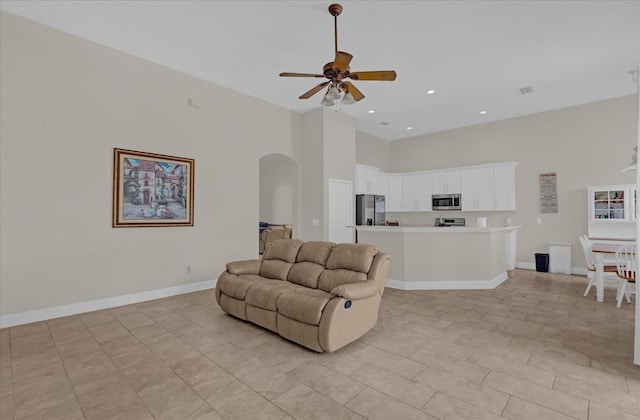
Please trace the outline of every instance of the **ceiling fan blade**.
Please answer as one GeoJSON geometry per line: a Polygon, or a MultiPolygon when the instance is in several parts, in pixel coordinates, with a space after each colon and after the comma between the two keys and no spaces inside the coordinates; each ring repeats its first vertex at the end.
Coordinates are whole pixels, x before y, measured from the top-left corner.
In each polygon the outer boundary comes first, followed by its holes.
{"type": "Polygon", "coordinates": [[[392,81],[396,79],[396,72],[392,70],[386,70],[382,71],[374,71],[354,72],[350,73],[349,77],[354,80],[364,80],[387,81],[392,81]]]}
{"type": "Polygon", "coordinates": [[[309,98],[321,90],[331,82],[329,81],[320,84],[311,89],[300,96],[299,95],[299,99],[307,99],[309,98]]]}
{"type": "Polygon", "coordinates": [[[345,81],[341,83],[343,84],[341,85],[346,86],[346,89],[343,88],[343,90],[348,91],[353,97],[355,101],[359,101],[365,97],[364,94],[355,87],[351,82],[345,81]]]}
{"type": "Polygon", "coordinates": [[[342,72],[346,72],[349,68],[349,64],[353,57],[351,54],[344,52],[340,51],[336,51],[336,56],[334,61],[333,68],[342,72]]]}
{"type": "Polygon", "coordinates": [[[320,78],[324,78],[325,76],[321,74],[298,73],[285,72],[279,74],[280,77],[309,77],[320,78]]]}

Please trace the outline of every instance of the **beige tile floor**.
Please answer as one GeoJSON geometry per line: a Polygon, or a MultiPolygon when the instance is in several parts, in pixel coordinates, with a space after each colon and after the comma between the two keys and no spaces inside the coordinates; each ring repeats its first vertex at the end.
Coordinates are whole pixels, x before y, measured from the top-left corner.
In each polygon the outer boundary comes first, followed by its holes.
{"type": "Polygon", "coordinates": [[[516,269],[506,283],[491,291],[385,291],[379,324],[362,339],[332,354],[317,354],[289,342],[272,333],[224,314],[216,304],[211,290],[0,330],[0,419],[348,419],[627,419],[640,418],[640,367],[632,365],[634,305],[624,303],[621,309],[614,308],[613,291],[607,290],[604,304],[596,304],[594,294],[584,298],[585,277],[554,275],[516,269]]]}

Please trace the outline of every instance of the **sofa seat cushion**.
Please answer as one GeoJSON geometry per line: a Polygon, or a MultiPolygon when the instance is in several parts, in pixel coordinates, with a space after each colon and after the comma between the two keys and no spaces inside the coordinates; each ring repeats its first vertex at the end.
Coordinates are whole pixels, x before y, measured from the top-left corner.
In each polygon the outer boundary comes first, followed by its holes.
{"type": "Polygon", "coordinates": [[[294,291],[284,293],[277,299],[277,307],[279,314],[300,322],[311,325],[319,325],[323,310],[329,301],[333,296],[329,293],[316,289],[300,288],[294,291]]]}
{"type": "Polygon", "coordinates": [[[277,311],[277,300],[283,293],[301,288],[301,287],[285,281],[264,279],[266,280],[258,282],[254,282],[250,287],[246,294],[246,303],[252,306],[272,311],[277,311]]]}
{"type": "Polygon", "coordinates": [[[249,274],[235,275],[225,272],[220,277],[216,285],[216,288],[226,295],[241,300],[245,300],[248,289],[254,284],[268,280],[256,274],[249,274]]]}

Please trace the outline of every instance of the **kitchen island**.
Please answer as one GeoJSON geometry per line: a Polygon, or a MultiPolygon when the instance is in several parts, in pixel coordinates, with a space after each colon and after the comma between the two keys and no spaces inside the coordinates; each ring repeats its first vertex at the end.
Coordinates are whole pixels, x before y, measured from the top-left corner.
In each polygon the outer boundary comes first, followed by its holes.
{"type": "Polygon", "coordinates": [[[508,278],[508,271],[515,267],[515,235],[519,226],[493,227],[410,227],[388,226],[356,226],[358,242],[372,244],[382,251],[391,254],[392,258],[387,283],[388,287],[409,290],[458,289],[493,289],[508,278]]]}

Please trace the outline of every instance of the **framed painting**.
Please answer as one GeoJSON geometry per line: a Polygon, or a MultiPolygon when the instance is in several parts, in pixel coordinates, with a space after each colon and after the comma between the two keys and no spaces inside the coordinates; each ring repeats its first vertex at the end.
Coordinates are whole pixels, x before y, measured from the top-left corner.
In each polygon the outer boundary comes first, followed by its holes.
{"type": "Polygon", "coordinates": [[[113,205],[113,227],[128,227],[193,226],[194,180],[194,159],[184,158],[130,150],[114,148],[113,205]]]}

